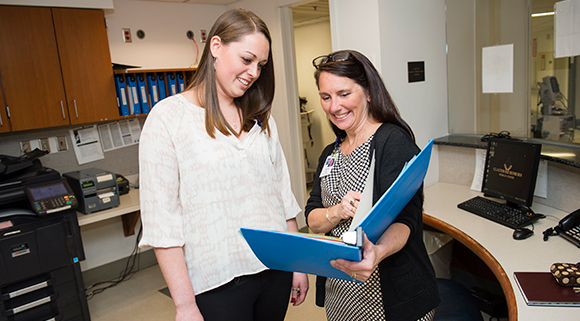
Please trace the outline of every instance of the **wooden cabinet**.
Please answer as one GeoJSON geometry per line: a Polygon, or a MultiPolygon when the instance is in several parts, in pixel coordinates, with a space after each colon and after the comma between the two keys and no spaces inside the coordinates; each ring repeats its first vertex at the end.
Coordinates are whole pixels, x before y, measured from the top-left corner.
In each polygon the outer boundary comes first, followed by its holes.
{"type": "Polygon", "coordinates": [[[5,97],[10,115],[10,124],[13,131],[95,122],[120,118],[117,107],[113,75],[103,10],[33,7],[0,6],[0,69],[5,90],[5,97]]]}

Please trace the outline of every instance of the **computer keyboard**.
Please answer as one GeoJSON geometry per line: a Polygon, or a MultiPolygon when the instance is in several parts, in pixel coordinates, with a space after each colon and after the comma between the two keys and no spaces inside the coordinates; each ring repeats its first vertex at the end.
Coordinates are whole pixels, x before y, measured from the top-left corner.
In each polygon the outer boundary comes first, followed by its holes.
{"type": "Polygon", "coordinates": [[[530,211],[520,208],[516,208],[478,196],[456,205],[458,208],[462,209],[485,218],[514,229],[529,225],[538,220],[539,216],[534,214],[530,211]]]}

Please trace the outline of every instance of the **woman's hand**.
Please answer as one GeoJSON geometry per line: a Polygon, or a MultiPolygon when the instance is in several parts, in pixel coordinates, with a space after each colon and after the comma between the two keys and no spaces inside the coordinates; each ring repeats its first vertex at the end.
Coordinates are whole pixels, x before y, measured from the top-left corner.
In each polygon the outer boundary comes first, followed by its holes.
{"type": "Polygon", "coordinates": [[[373,244],[367,237],[365,232],[364,239],[364,243],[363,260],[359,262],[341,259],[333,260],[330,263],[332,266],[348,274],[354,279],[365,282],[371,275],[381,261],[387,257],[401,250],[409,239],[410,233],[409,227],[401,223],[392,223],[381,236],[377,242],[377,244],[373,244]]]}
{"type": "Polygon", "coordinates": [[[358,205],[362,196],[362,193],[354,191],[349,191],[342,199],[340,203],[332,207],[334,212],[332,216],[328,215],[330,216],[332,221],[332,217],[339,218],[335,222],[339,222],[342,220],[347,219],[354,216],[358,207],[358,205]]]}
{"type": "Polygon", "coordinates": [[[364,233],[364,243],[363,260],[359,262],[346,260],[342,259],[331,260],[330,263],[332,266],[344,272],[352,277],[354,282],[355,279],[364,282],[366,282],[378,265],[381,260],[377,260],[377,248],[367,237],[364,233]]]}
{"type": "Polygon", "coordinates": [[[294,271],[293,276],[291,299],[294,306],[297,306],[304,302],[307,293],[309,288],[309,283],[307,274],[295,272],[294,271]]]}

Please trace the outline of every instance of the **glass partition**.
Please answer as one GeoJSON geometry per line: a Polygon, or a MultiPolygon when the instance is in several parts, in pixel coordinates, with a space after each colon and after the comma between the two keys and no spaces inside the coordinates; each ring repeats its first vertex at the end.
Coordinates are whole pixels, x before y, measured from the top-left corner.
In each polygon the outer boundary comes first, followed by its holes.
{"type": "Polygon", "coordinates": [[[449,133],[454,134],[473,134],[482,135],[507,130],[515,137],[528,137],[555,141],[580,143],[580,136],[576,127],[576,109],[580,95],[579,84],[575,82],[579,61],[578,57],[554,59],[554,53],[554,0],[470,0],[446,0],[447,21],[449,122],[449,133]],[[502,45],[513,45],[513,87],[511,92],[501,93],[483,93],[482,69],[483,49],[502,45]]]}

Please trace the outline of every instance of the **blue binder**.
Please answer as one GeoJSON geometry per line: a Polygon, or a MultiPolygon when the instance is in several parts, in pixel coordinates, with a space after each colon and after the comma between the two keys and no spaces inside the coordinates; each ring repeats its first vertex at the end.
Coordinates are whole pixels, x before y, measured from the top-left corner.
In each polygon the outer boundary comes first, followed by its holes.
{"type": "Polygon", "coordinates": [[[158,80],[158,84],[159,100],[161,100],[167,97],[166,85],[165,76],[163,73],[160,73],[157,78],[158,80]]]}
{"type": "Polygon", "coordinates": [[[149,99],[151,106],[152,109],[159,100],[159,93],[158,89],[157,76],[152,73],[147,75],[147,83],[149,95],[149,99]]]}
{"type": "Polygon", "coordinates": [[[137,81],[137,83],[139,99],[141,109],[141,113],[149,113],[149,107],[146,83],[144,74],[138,74],[136,75],[137,81]]]}
{"type": "Polygon", "coordinates": [[[142,113],[141,112],[139,100],[138,90],[136,80],[136,78],[134,74],[129,74],[126,78],[127,86],[128,90],[129,106],[129,111],[131,115],[134,115],[142,113]]]}
{"type": "Polygon", "coordinates": [[[176,77],[174,73],[168,73],[166,74],[168,94],[169,96],[177,94],[177,82],[176,77]]]}
{"type": "Polygon", "coordinates": [[[179,72],[177,74],[177,78],[178,92],[183,92],[185,89],[185,81],[183,73],[179,72]]]}
{"type": "Polygon", "coordinates": [[[125,84],[125,79],[124,75],[115,75],[114,79],[115,81],[116,93],[117,97],[117,101],[120,115],[125,116],[129,115],[129,109],[125,84]]]}
{"type": "MultiPolygon", "coordinates": [[[[331,266],[329,261],[339,258],[355,261],[361,261],[363,252],[360,248],[342,243],[337,237],[330,241],[328,237],[321,239],[320,235],[279,231],[272,231],[241,228],[241,233],[259,260],[269,268],[279,270],[306,273],[352,281],[351,277],[345,273],[331,266]]],[[[431,140],[420,153],[407,163],[397,178],[389,188],[374,205],[364,219],[358,224],[366,234],[369,240],[375,243],[394,220],[415,194],[422,184],[427,171],[430,159],[433,141],[431,140]]]]}

